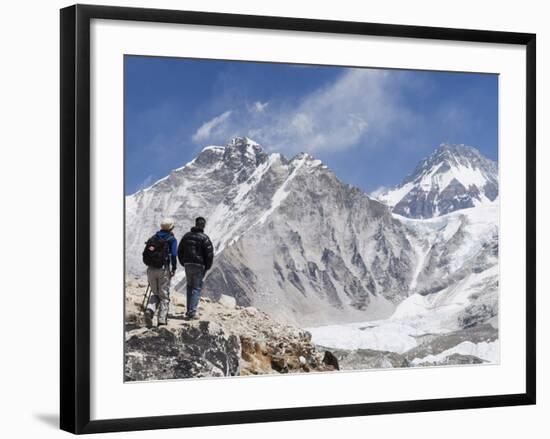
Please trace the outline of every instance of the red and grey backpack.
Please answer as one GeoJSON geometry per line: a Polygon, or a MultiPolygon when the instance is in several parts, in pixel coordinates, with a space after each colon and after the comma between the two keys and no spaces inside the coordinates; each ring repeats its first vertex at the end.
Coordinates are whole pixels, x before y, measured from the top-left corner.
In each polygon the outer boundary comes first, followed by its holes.
{"type": "Polygon", "coordinates": [[[167,238],[162,238],[156,234],[147,240],[142,255],[144,264],[149,267],[162,268],[169,263],[169,244],[172,238],[171,236],[167,238]]]}

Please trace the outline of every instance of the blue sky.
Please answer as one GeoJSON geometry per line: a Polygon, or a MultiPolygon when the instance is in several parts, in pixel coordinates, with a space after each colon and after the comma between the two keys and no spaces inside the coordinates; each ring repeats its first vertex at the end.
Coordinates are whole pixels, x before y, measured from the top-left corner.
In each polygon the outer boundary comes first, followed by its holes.
{"type": "Polygon", "coordinates": [[[280,152],[289,158],[303,150],[322,160],[344,181],[370,192],[380,187],[397,185],[414,167],[416,163],[443,142],[462,143],[476,147],[489,158],[497,161],[498,141],[498,75],[483,74],[375,69],[149,57],[125,56],[125,166],[126,194],[131,194],[165,176],[172,170],[192,160],[205,145],[225,145],[233,135],[247,136],[257,141],[269,152],[280,152]]]}

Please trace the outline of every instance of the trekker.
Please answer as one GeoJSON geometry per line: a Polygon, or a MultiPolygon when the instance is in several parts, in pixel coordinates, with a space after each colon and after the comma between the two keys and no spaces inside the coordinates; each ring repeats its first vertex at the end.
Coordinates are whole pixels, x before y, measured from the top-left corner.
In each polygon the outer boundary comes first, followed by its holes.
{"type": "Polygon", "coordinates": [[[145,311],[145,323],[148,328],[151,328],[154,315],[158,306],[158,326],[167,325],[167,320],[170,297],[170,282],[176,271],[177,265],[177,240],[173,234],[174,222],[172,219],[164,219],[161,224],[161,229],[147,241],[143,253],[143,262],[148,266],[147,271],[147,278],[152,292],[145,311]]]}
{"type": "Polygon", "coordinates": [[[197,310],[200,297],[203,279],[207,271],[211,268],[213,261],[213,247],[209,238],[204,232],[206,221],[202,216],[195,219],[195,226],[188,232],[182,238],[178,248],[178,257],[180,264],[184,266],[186,275],[187,289],[187,308],[186,317],[189,319],[198,319],[197,310]]]}

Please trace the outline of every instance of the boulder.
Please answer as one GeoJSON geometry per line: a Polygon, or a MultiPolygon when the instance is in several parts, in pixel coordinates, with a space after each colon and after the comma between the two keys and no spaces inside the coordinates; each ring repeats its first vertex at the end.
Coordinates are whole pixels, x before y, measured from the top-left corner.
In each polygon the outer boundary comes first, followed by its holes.
{"type": "Polygon", "coordinates": [[[226,307],[231,309],[236,307],[236,300],[234,297],[227,295],[221,294],[218,300],[220,304],[226,307]]]}
{"type": "Polygon", "coordinates": [[[334,368],[335,370],[339,370],[339,365],[338,360],[335,355],[331,352],[329,351],[325,351],[324,356],[322,362],[326,365],[334,368]]]}
{"type": "Polygon", "coordinates": [[[241,345],[239,340],[234,334],[228,334],[218,325],[205,321],[201,321],[197,324],[187,323],[175,329],[155,328],[144,332],[139,329],[134,335],[130,335],[126,343],[126,353],[125,376],[127,381],[138,381],[213,376],[233,376],[239,374],[239,360],[241,356],[241,345]]]}
{"type": "Polygon", "coordinates": [[[271,357],[271,367],[276,371],[280,373],[287,373],[289,369],[288,368],[286,358],[283,356],[275,355],[271,357]]]}

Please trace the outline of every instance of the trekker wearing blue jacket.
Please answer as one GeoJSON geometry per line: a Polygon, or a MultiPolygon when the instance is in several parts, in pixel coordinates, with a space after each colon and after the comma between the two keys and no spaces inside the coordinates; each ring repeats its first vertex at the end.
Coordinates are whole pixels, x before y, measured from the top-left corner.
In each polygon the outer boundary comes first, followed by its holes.
{"type": "Polygon", "coordinates": [[[158,326],[167,325],[167,320],[170,298],[170,282],[176,271],[177,265],[177,241],[172,232],[174,228],[174,222],[170,219],[164,219],[161,224],[161,228],[146,244],[146,248],[144,252],[144,260],[147,264],[147,276],[151,291],[151,295],[145,311],[145,323],[148,328],[152,327],[152,321],[155,313],[158,307],[158,326]],[[150,248],[149,260],[146,260],[145,254],[150,248]],[[157,262],[155,259],[160,257],[161,260],[157,262]]]}

